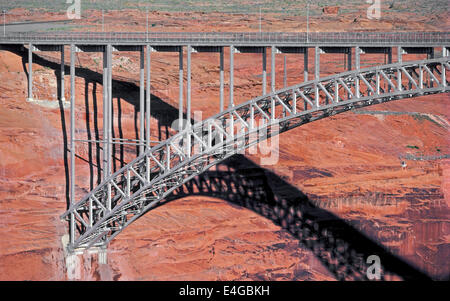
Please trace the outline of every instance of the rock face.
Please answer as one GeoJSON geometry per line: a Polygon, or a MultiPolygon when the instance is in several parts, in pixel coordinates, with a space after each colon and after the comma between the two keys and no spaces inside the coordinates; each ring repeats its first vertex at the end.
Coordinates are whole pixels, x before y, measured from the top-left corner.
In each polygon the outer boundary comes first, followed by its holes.
{"type": "MultiPolygon", "coordinates": [[[[445,279],[449,274],[449,187],[450,161],[445,159],[427,160],[407,160],[406,169],[400,164],[405,155],[437,157],[450,153],[448,137],[449,94],[439,94],[372,106],[358,112],[349,112],[308,124],[283,134],[278,139],[278,162],[270,165],[261,165],[262,152],[234,157],[209,171],[184,188],[186,193],[149,212],[120,234],[108,248],[108,265],[100,265],[96,254],[79,255],[79,269],[75,279],[97,280],[323,280],[364,278],[367,256],[379,255],[386,279],[445,279]],[[197,185],[215,178],[216,191],[197,185]]],[[[0,280],[67,280],[61,237],[67,232],[66,224],[58,218],[66,210],[68,190],[68,152],[69,114],[67,104],[56,101],[57,82],[54,70],[59,70],[59,53],[37,53],[34,59],[34,102],[26,102],[27,54],[0,51],[0,271],[0,280]]],[[[76,99],[76,115],[77,139],[101,139],[102,117],[101,55],[78,53],[77,58],[76,99]]],[[[139,65],[137,52],[114,54],[113,87],[114,137],[137,139],[139,65]]],[[[170,127],[178,113],[178,54],[154,53],[152,57],[152,140],[166,139],[173,131],[170,127]]],[[[215,54],[193,53],[192,108],[207,117],[217,113],[219,104],[219,77],[218,58],[215,54]]],[[[235,102],[240,103],[259,95],[261,90],[261,55],[235,54],[235,102]]],[[[76,150],[76,194],[78,200],[99,181],[101,145],[78,143],[76,150]]],[[[288,86],[303,81],[303,56],[287,55],[288,86]]],[[[321,59],[322,76],[344,71],[345,64],[339,55],[324,54],[321,59]]],[[[115,146],[114,170],[134,158],[136,150],[134,146],[115,146]]],[[[276,86],[283,87],[283,56],[276,55],[276,86]]],[[[383,63],[383,55],[362,55],[361,64],[367,66],[383,63]]],[[[420,55],[405,55],[404,60],[420,59],[420,55]]],[[[70,88],[66,83],[66,100],[70,88]]]]}

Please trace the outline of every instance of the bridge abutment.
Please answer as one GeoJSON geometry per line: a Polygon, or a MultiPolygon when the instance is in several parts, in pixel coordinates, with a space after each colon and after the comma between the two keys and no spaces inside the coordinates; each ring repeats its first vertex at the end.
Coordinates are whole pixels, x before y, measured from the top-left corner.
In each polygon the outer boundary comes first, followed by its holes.
{"type": "MultiPolygon", "coordinates": [[[[70,238],[68,234],[62,235],[61,241],[63,248],[64,255],[66,276],[68,280],[85,280],[90,278],[93,273],[92,268],[92,261],[96,259],[97,263],[99,267],[106,266],[108,267],[107,247],[94,247],[87,250],[83,250],[79,249],[75,250],[70,250],[69,246],[70,238]]],[[[101,268],[100,271],[103,269],[105,268],[101,268]]]]}
{"type": "Polygon", "coordinates": [[[81,262],[81,256],[82,252],[77,253],[69,250],[69,247],[71,238],[69,234],[66,234],[61,237],[61,241],[63,248],[65,263],[66,275],[68,280],[80,280],[81,278],[82,271],[81,262]]]}

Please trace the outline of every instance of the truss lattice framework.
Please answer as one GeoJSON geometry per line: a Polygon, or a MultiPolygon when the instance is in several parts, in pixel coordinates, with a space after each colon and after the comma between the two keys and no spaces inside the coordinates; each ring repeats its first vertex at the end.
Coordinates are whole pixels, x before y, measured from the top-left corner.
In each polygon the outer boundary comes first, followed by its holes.
{"type": "Polygon", "coordinates": [[[70,207],[62,216],[70,221],[70,250],[85,249],[94,246],[105,246],[117,235],[135,220],[160,203],[174,190],[219,162],[265,139],[301,125],[353,109],[394,100],[424,95],[449,92],[447,77],[450,66],[450,57],[443,58],[399,63],[351,71],[289,87],[251,100],[193,125],[189,125],[182,131],[147,151],[105,180],[78,202],[70,207]]]}

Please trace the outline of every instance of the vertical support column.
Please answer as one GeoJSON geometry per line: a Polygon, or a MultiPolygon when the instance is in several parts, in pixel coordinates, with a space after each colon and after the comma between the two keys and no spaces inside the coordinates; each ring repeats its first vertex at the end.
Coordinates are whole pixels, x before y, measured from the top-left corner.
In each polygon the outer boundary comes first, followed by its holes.
{"type": "Polygon", "coordinates": [[[107,171],[108,177],[111,173],[111,169],[112,165],[111,166],[112,152],[112,115],[112,46],[110,43],[107,47],[107,53],[108,57],[107,62],[107,71],[108,69],[107,84],[108,89],[107,98],[107,122],[108,120],[107,129],[108,132],[107,137],[108,137],[107,144],[108,151],[107,162],[107,171]]]}
{"type": "Polygon", "coordinates": [[[29,44],[28,51],[28,96],[27,101],[32,101],[33,99],[33,70],[32,66],[33,62],[32,55],[33,57],[33,46],[30,42],[29,44]]]}
{"type": "MultiPolygon", "coordinates": [[[[435,55],[434,51],[434,47],[431,47],[427,56],[428,59],[434,59],[435,55]]],[[[434,86],[434,80],[427,72],[427,77],[429,82],[429,86],[430,88],[434,86]]],[[[437,84],[439,84],[438,82],[437,84]]]]}
{"type": "Polygon", "coordinates": [[[337,79],[335,79],[334,82],[334,87],[335,91],[334,89],[335,93],[334,96],[334,100],[337,104],[339,101],[339,87],[337,79]]]}
{"type": "Polygon", "coordinates": [[[444,63],[441,63],[442,76],[441,77],[443,89],[443,93],[445,91],[445,87],[447,87],[446,72],[444,63]]]}
{"type": "Polygon", "coordinates": [[[361,48],[357,46],[355,48],[355,66],[356,70],[359,70],[360,68],[360,60],[361,48]]]}
{"type": "Polygon", "coordinates": [[[402,61],[403,48],[400,46],[398,46],[397,49],[397,60],[400,64],[402,61]]]}
{"type": "Polygon", "coordinates": [[[420,64],[419,66],[419,88],[422,89],[424,88],[424,83],[423,72],[423,68],[420,64]]]}
{"type": "Polygon", "coordinates": [[[147,44],[146,49],[146,56],[147,54],[146,61],[146,69],[146,108],[145,112],[146,120],[145,124],[146,126],[146,145],[147,149],[151,148],[150,140],[151,138],[150,128],[151,106],[151,46],[147,44]]]}
{"type": "Polygon", "coordinates": [[[233,97],[234,91],[234,51],[235,53],[234,47],[232,44],[230,47],[230,78],[229,91],[229,108],[233,107],[234,105],[234,101],[233,97]]]}
{"type": "Polygon", "coordinates": [[[60,78],[61,76],[60,83],[60,99],[63,103],[65,100],[65,60],[64,45],[61,45],[61,61],[60,78]]]}
{"type": "MultiPolygon", "coordinates": [[[[229,108],[232,108],[234,105],[234,101],[233,97],[234,91],[234,54],[235,50],[233,45],[231,45],[230,48],[230,72],[229,93],[229,108]]],[[[233,138],[234,136],[234,122],[232,114],[230,112],[229,127],[229,133],[233,138]]]]}
{"type": "Polygon", "coordinates": [[[379,95],[381,90],[380,87],[380,74],[378,70],[376,72],[376,94],[379,95]]]}
{"type": "Polygon", "coordinates": [[[320,48],[317,46],[315,46],[315,63],[314,67],[315,73],[315,78],[316,80],[320,78],[320,48]]]}
{"type": "MultiPolygon", "coordinates": [[[[388,57],[387,64],[392,64],[392,47],[388,47],[387,50],[387,55],[388,57]]],[[[390,92],[392,88],[391,87],[388,83],[387,89],[389,93],[390,92]]],[[[392,75],[388,74],[388,78],[391,78],[391,76],[392,75]]]]}
{"type": "Polygon", "coordinates": [[[271,92],[274,92],[276,88],[276,86],[275,79],[276,81],[275,74],[275,55],[276,49],[275,51],[275,46],[272,46],[271,49],[271,92]]]}
{"type": "Polygon", "coordinates": [[[187,117],[188,125],[191,125],[191,57],[192,49],[191,45],[188,45],[187,48],[187,109],[186,107],[187,113],[187,117]]]}
{"type": "Polygon", "coordinates": [[[308,81],[308,52],[309,48],[307,47],[305,47],[304,54],[304,82],[308,81]]]}
{"type": "Polygon", "coordinates": [[[140,100],[139,104],[140,116],[139,114],[140,119],[140,123],[139,130],[140,128],[139,137],[139,144],[140,142],[139,150],[139,154],[143,154],[145,146],[144,147],[145,140],[144,142],[145,130],[145,77],[144,79],[145,73],[145,57],[144,46],[141,46],[140,53],[140,100]]]}
{"type": "MultiPolygon", "coordinates": [[[[358,75],[359,74],[360,66],[360,58],[361,50],[359,46],[356,46],[355,49],[355,67],[357,71],[358,75]]],[[[355,78],[355,82],[356,98],[359,98],[360,96],[360,85],[359,78],[357,75],[355,78]]]]}
{"type": "MultiPolygon", "coordinates": [[[[320,77],[320,48],[317,46],[315,46],[315,66],[314,64],[315,72],[315,80],[318,80],[320,77]]],[[[318,108],[319,106],[319,89],[317,84],[315,84],[315,103],[318,108]]]]}
{"type": "MultiPolygon", "coordinates": [[[[402,74],[400,69],[399,68],[397,76],[398,88],[399,91],[402,90],[402,74]]],[[[403,50],[401,46],[398,46],[397,49],[397,61],[398,63],[402,63],[402,54],[403,50]]]]}
{"type": "Polygon", "coordinates": [[[221,47],[220,52],[220,112],[222,112],[224,108],[224,47],[221,47]]]}
{"type": "MultiPolygon", "coordinates": [[[[111,176],[111,171],[112,167],[111,160],[113,160],[112,147],[112,45],[108,43],[107,48],[107,66],[108,72],[107,81],[108,91],[107,96],[108,94],[107,101],[108,105],[107,114],[107,122],[108,120],[107,127],[108,127],[107,142],[106,141],[108,151],[107,152],[107,168],[106,172],[109,178],[110,174],[111,176]]],[[[111,211],[111,184],[108,184],[107,210],[111,211]]]]}
{"type": "MultiPolygon", "coordinates": [[[[191,45],[188,45],[187,48],[187,105],[186,109],[187,113],[186,112],[187,120],[187,127],[190,128],[191,126],[191,57],[192,49],[191,45]]],[[[191,155],[191,136],[189,133],[187,136],[187,144],[188,148],[187,149],[187,154],[189,158],[191,155]]]]}
{"type": "MultiPolygon", "coordinates": [[[[283,87],[286,88],[287,86],[287,76],[286,59],[286,55],[284,55],[284,74],[283,87]]],[[[286,117],[286,112],[287,112],[285,108],[283,106],[283,117],[286,117]]]]}
{"type": "Polygon", "coordinates": [[[109,73],[108,68],[108,54],[107,47],[105,47],[103,53],[103,177],[105,180],[108,176],[108,146],[108,111],[109,113],[108,104],[108,77],[109,73]]]}
{"type": "Polygon", "coordinates": [[[297,96],[295,90],[293,90],[292,93],[293,104],[292,105],[292,113],[293,115],[297,114],[297,96]]]}
{"type": "MultiPolygon", "coordinates": [[[[443,86],[445,90],[446,85],[447,87],[446,73],[445,66],[442,62],[441,66],[442,78],[442,86],[443,86]]],[[[448,47],[442,46],[442,57],[445,57],[449,55],[448,47]]]]}
{"type": "MultiPolygon", "coordinates": [[[[75,45],[71,43],[70,50],[70,76],[71,80],[70,91],[70,201],[72,205],[75,203],[75,45]]],[[[70,218],[70,243],[73,244],[75,240],[75,232],[74,234],[75,226],[75,222],[74,215],[75,214],[71,213],[70,218]]]]}
{"type": "Polygon", "coordinates": [[[353,48],[349,47],[347,53],[347,70],[350,71],[352,70],[352,49],[353,48]]]}
{"type": "Polygon", "coordinates": [[[264,96],[267,92],[267,48],[265,47],[263,47],[262,56],[262,72],[263,70],[262,79],[262,90],[264,96]]]}
{"type": "Polygon", "coordinates": [[[183,127],[183,48],[184,47],[180,46],[179,53],[179,131],[182,131],[183,127]]]}

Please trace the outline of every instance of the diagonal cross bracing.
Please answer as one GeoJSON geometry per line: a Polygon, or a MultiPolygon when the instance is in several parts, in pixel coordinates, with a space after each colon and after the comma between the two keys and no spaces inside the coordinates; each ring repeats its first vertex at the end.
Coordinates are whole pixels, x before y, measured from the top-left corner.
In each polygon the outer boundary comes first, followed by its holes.
{"type": "Polygon", "coordinates": [[[71,250],[88,248],[92,246],[105,246],[131,223],[164,200],[167,195],[191,179],[205,171],[212,166],[260,141],[307,123],[324,118],[356,108],[389,101],[429,94],[445,93],[450,91],[447,81],[450,57],[412,62],[404,62],[350,71],[288,87],[235,106],[216,115],[187,127],[182,131],[145,152],[105,180],[78,202],[72,205],[61,218],[67,218],[73,215],[77,226],[73,244],[68,245],[71,250]],[[401,74],[403,89],[393,83],[390,78],[401,78],[397,74],[401,74]],[[297,101],[297,96],[310,106],[303,106],[303,101],[297,101]],[[111,199],[111,208],[106,207],[107,201],[111,199]],[[358,85],[354,85],[357,78],[361,80],[358,85]],[[339,94],[339,86],[345,91],[339,94]]]}

